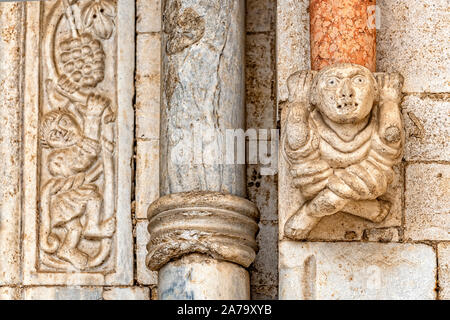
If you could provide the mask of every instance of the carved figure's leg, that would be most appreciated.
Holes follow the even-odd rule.
[[[307,213],[307,204],[304,204],[294,215],[289,218],[284,227],[284,232],[287,237],[296,240],[302,240],[306,239],[310,232],[320,221],[322,217],[314,217],[308,214]]]
[[[390,203],[386,201],[380,200],[364,200],[360,201],[349,201],[346,205],[342,210],[344,212],[378,223],[384,220],[388,214],[390,210]]]
[[[60,248],[57,253],[57,256],[62,259],[69,262],[74,266],[80,269],[82,269],[87,266],[88,256],[82,252],[77,248],[81,237],[82,231],[82,226],[79,219],[75,219],[66,223],[65,226],[66,232],[67,230],[66,236]]]
[[[340,211],[345,207],[349,200],[343,198],[328,189],[324,189],[324,190],[320,192],[317,196],[305,205],[307,206],[306,211],[308,215],[316,217],[322,217],[334,214]]]
[[[115,218],[111,218],[103,222],[100,222],[101,218],[101,214],[102,200],[101,196],[96,193],[87,201],[85,216],[86,214],[86,224],[84,229],[83,236],[86,238],[98,239],[111,237],[115,230]]]
[[[287,237],[297,240],[303,240],[308,236],[310,232],[320,221],[322,217],[333,214],[342,210],[349,201],[340,197],[328,189],[324,189],[313,199],[302,206],[302,208],[289,218],[285,226],[285,233]]]

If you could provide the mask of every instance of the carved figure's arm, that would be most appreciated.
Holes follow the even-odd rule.
[[[309,95],[313,77],[313,73],[310,71],[303,71],[295,73],[288,78],[287,82],[289,93],[289,98],[287,106],[287,112],[285,129],[286,139],[286,147],[291,150],[297,150],[305,146],[308,141],[310,129],[308,123],[308,117],[309,113],[308,109],[309,105]]]
[[[57,179],[52,179],[43,186],[41,193],[40,212],[40,222],[39,229],[40,245],[41,249],[50,254],[54,253],[58,248],[60,243],[59,239],[56,235],[52,233],[51,222],[50,204],[54,186],[57,182]]]
[[[88,99],[86,106],[80,111],[84,116],[85,120],[84,129],[84,135],[89,138],[94,140],[99,141],[101,136],[101,122],[102,116],[106,109],[110,110],[110,101],[108,98],[97,95],[91,94]]]
[[[325,187],[329,176],[334,173],[327,162],[320,159],[320,155],[318,151],[318,138],[309,123],[310,103],[310,94],[314,75],[314,71],[302,71],[294,74],[288,79],[289,99],[287,104],[286,117],[284,124],[282,139],[282,151],[290,166],[290,170],[293,180],[293,185],[301,190],[303,195],[308,198],[312,198]]]
[[[403,85],[403,77],[398,73],[377,73],[377,79],[380,91],[379,116],[379,134],[385,144],[391,145],[399,143],[404,139],[401,111],[400,112],[400,107],[402,96],[401,90]]]

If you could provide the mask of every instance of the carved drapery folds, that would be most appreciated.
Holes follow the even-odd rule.
[[[390,203],[379,198],[384,195],[394,176],[393,166],[401,161],[404,142],[403,124],[400,111],[401,93],[403,78],[398,73],[372,73],[367,68],[353,64],[344,63],[329,66],[319,71],[307,71],[295,73],[288,79],[289,99],[282,131],[282,154],[289,167],[289,172],[294,185],[306,200],[295,213],[289,217],[284,227],[284,236],[296,240],[304,240],[323,217],[342,211],[376,222],[381,222],[389,213]]]
[[[27,270],[26,275],[36,273],[43,277],[52,278],[51,274],[57,274],[52,283],[74,282],[84,284],[84,279],[97,279],[95,283],[103,284],[107,275],[119,274],[118,257],[126,264],[132,252],[127,252],[131,239],[123,238],[132,223],[125,218],[129,214],[121,202],[129,202],[130,182],[120,184],[129,169],[121,167],[121,163],[131,157],[131,146],[124,146],[122,142],[131,143],[132,133],[121,129],[132,125],[127,118],[132,119],[132,88],[126,83],[132,80],[133,66],[130,62],[129,50],[121,48],[120,37],[132,35],[131,29],[126,27],[119,31],[116,12],[125,4],[121,0],[77,1],[58,0],[26,5],[28,21],[26,59],[26,99],[25,116],[31,132],[26,137],[25,145],[26,155],[30,160],[25,166],[25,178],[37,187],[36,203],[32,203],[34,194],[30,187],[27,199],[25,228],[31,232],[25,259],[34,267]],[[119,275],[126,285],[133,270],[127,271]],[[126,20],[134,11],[127,9],[120,17]],[[126,68],[120,63],[121,55],[128,59]],[[122,239],[120,249],[115,243]],[[127,119],[118,120],[119,114]],[[32,173],[35,165],[37,176]]]

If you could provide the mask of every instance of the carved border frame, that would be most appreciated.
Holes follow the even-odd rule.
[[[133,281],[133,242],[131,212],[131,188],[132,174],[131,161],[133,153],[134,112],[133,103],[134,89],[135,25],[135,7],[129,5],[129,0],[117,0],[117,10],[118,14],[116,19],[117,37],[117,65],[116,92],[118,109],[117,114],[116,152],[117,162],[117,173],[116,182],[120,189],[116,196],[116,208],[115,261],[115,271],[109,274],[80,272],[76,273],[39,272],[36,268],[36,261],[38,253],[38,228],[36,216],[38,212],[38,181],[39,173],[38,140],[40,93],[40,66],[41,34],[41,8],[42,2],[26,2],[25,71],[23,154],[24,159],[23,174],[23,192],[22,215],[24,240],[22,245],[23,259],[23,285],[131,285]]]

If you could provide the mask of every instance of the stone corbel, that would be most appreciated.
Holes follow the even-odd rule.
[[[393,166],[401,161],[404,142],[404,133],[400,107],[403,78],[399,73],[373,73],[365,67],[348,63],[338,63],[326,67],[319,71],[306,71],[293,74],[288,80],[289,98],[282,130],[282,154],[289,168],[290,179],[305,201],[287,220],[284,226],[284,237],[302,241],[324,216],[332,215],[342,211],[375,222],[382,222],[389,213],[391,203],[378,198],[385,194],[394,177]]]

